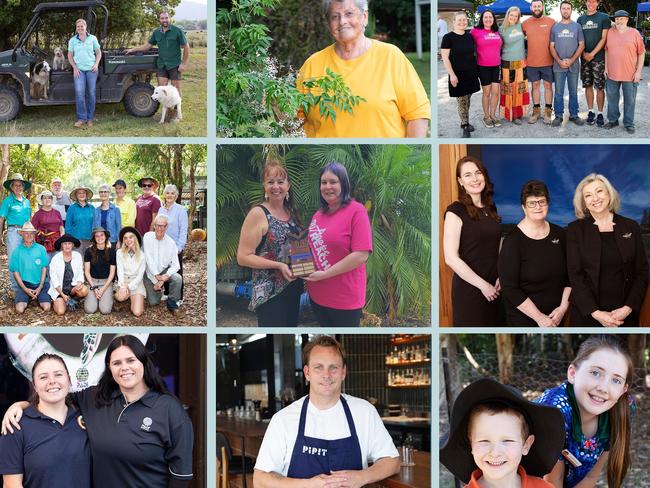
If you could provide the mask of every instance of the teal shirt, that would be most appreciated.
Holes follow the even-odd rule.
[[[18,200],[12,192],[10,195],[5,198],[0,206],[0,216],[6,220],[7,225],[14,225],[22,227],[31,217],[31,204],[28,198],[23,196],[22,200]]]
[[[525,59],[525,50],[524,35],[521,23],[499,28],[499,33],[503,40],[501,59],[505,61],[520,61]]]
[[[70,234],[80,240],[91,240],[93,223],[95,208],[92,204],[87,204],[83,207],[76,202],[71,206],[70,206],[66,214],[65,229],[66,233]]]
[[[182,29],[172,24],[171,23],[167,32],[163,32],[161,27],[153,31],[148,41],[149,44],[158,46],[158,53],[157,68],[175,68],[181,64],[181,47],[187,44],[187,40],[185,34]]]
[[[35,242],[28,248],[23,242],[15,249],[10,258],[9,267],[9,272],[18,272],[23,282],[35,284],[40,284],[42,269],[48,265],[49,261],[45,247]]]
[[[73,52],[73,58],[79,70],[84,71],[90,71],[95,62],[96,58],[95,52],[101,48],[96,37],[91,34],[87,34],[86,39],[82,42],[78,35],[76,35],[69,40],[68,47],[68,51]]]

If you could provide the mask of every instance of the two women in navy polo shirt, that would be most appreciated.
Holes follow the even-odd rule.
[[[178,399],[168,392],[144,345],[135,336],[123,335],[115,338],[109,345],[104,359],[105,369],[97,386],[73,394],[69,397],[83,414],[83,424],[87,429],[88,437],[85,447],[87,453],[89,443],[92,454],[92,487],[101,488],[144,486],[155,488],[185,488],[192,478],[192,459],[193,431],[191,422]],[[6,478],[17,476],[16,486],[27,488],[91,487],[90,477],[76,477],[72,483],[67,476],[77,471],[90,472],[90,454],[66,452],[60,446],[68,443],[66,427],[70,428],[65,416],[53,416],[54,412],[36,411],[26,402],[19,402],[8,409],[3,422],[3,432],[23,428],[20,432],[0,437],[0,472]],[[46,394],[57,399],[61,411],[66,411],[69,419],[71,408],[64,405],[71,382],[60,357],[56,365],[58,377],[54,377],[41,388],[40,370],[35,365],[33,373],[34,388],[39,395]],[[31,455],[24,439],[40,439],[40,450]],[[52,432],[42,432],[32,427],[37,420],[46,421]],[[80,459],[85,465],[78,465]]]

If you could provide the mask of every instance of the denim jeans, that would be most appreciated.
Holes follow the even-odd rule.
[[[553,71],[555,85],[554,104],[554,108],[555,116],[562,118],[564,113],[564,91],[565,83],[568,83],[569,99],[569,111],[570,117],[577,117],[579,108],[577,92],[579,74],[578,72],[574,73],[568,71],[562,72],[557,72]]]
[[[605,86],[607,102],[607,115],[608,121],[613,123],[617,122],[620,116],[619,102],[620,98],[620,88],[622,88],[624,109],[623,119],[623,123],[626,128],[634,128],[634,117],[636,96],[638,83],[630,81],[622,82],[608,79]]]
[[[12,227],[8,227],[6,238],[6,246],[7,250],[8,264],[12,255],[15,250],[22,242],[22,236],[18,233],[19,227]],[[14,276],[13,272],[9,271],[10,284],[12,291],[16,292],[19,288]]]
[[[80,75],[78,78],[74,78],[74,82],[76,109],[77,120],[86,121],[93,120],[94,116],[96,101],[96,83],[98,75],[97,71],[94,72],[89,70],[90,71],[80,71]]]

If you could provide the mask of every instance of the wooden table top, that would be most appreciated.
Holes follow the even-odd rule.
[[[244,437],[263,438],[270,421],[257,421],[253,419],[244,419],[232,417],[221,416],[217,416],[216,425],[217,431],[226,432],[239,435]]]
[[[378,483],[378,484],[387,488],[428,488],[432,486],[430,482],[431,473],[430,458],[430,453],[421,451],[416,451],[412,454],[416,466],[406,467],[401,467],[400,472]]]

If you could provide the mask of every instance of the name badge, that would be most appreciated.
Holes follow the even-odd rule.
[[[573,467],[578,467],[582,466],[582,463],[570,452],[566,449],[565,449],[561,452],[563,456]]]

